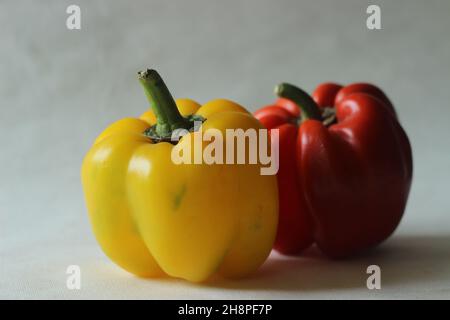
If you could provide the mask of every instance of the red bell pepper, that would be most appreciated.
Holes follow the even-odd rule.
[[[412,178],[412,153],[408,138],[398,121],[395,111],[390,101],[380,89],[370,84],[358,83],[343,87],[333,83],[325,83],[316,88],[312,97],[297,87],[287,84],[277,85],[276,92],[280,98],[275,104],[258,110],[255,115],[267,129],[279,129],[279,143],[280,159],[278,175],[280,208],[279,226],[274,249],[285,254],[297,254],[315,242],[325,255],[335,258],[346,257],[378,244],[390,236],[400,222],[406,205]]]

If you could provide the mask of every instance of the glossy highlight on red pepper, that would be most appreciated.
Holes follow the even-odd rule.
[[[284,84],[277,86],[276,92],[280,98],[276,103],[258,110],[255,115],[267,129],[279,129],[280,164],[278,173],[280,218],[274,249],[285,254],[298,254],[315,243],[325,255],[335,258],[347,257],[378,244],[390,236],[399,224],[406,206],[412,178],[412,154],[408,137],[399,122],[392,103],[379,87],[366,83],[356,83],[344,86],[334,83],[323,83],[316,88],[311,97],[307,93],[292,85]],[[293,109],[293,105],[297,107],[297,112]]]

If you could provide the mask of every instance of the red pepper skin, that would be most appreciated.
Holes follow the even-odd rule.
[[[268,129],[277,127],[281,125],[295,121],[296,117],[295,117],[288,111],[281,107],[277,105],[270,105],[255,111],[254,116]]]
[[[289,123],[276,127],[279,129],[279,169],[277,175],[279,190],[279,219],[276,239],[274,245],[274,249],[284,254],[296,254],[307,248],[314,242],[313,233],[312,219],[304,197],[305,193],[296,173],[297,171],[297,141],[298,129],[296,125]]]
[[[327,82],[329,83],[323,83],[318,86],[314,91],[312,95],[312,97],[319,107],[321,108],[334,106],[335,98],[337,94],[342,88],[343,87],[339,84],[333,83]],[[348,85],[346,88],[349,87]]]
[[[337,123],[327,127],[319,120],[306,120],[298,127],[292,124],[295,119],[292,114],[284,115],[284,124],[279,115],[272,115],[273,108],[260,110],[255,115],[269,129],[279,128],[280,163],[278,176],[280,207],[279,227],[274,248],[282,253],[289,254],[297,254],[315,242],[324,254],[333,258],[344,258],[378,244],[391,235],[398,225],[403,215],[409,193],[412,177],[412,157],[410,144],[406,134],[397,120],[393,106],[384,93],[373,85],[362,83],[352,84],[344,87],[328,83],[319,86],[313,93],[313,98],[320,107],[335,107]],[[272,120],[278,116],[277,121]]]
[[[292,117],[297,118],[299,117],[301,112],[299,107],[292,101],[288,99],[282,98],[278,98],[275,103],[276,106],[280,107],[288,112]]]
[[[279,170],[277,175],[279,194],[279,218],[277,234],[273,248],[282,253],[291,255],[299,253],[310,246],[313,242],[313,235],[312,218],[308,213],[308,209],[304,196],[303,188],[297,176],[297,165],[296,156],[298,128],[296,122],[300,114],[298,106],[293,102],[287,99],[278,99],[274,105],[270,105],[260,109],[253,114],[266,128],[270,129],[275,128],[279,129]],[[294,112],[293,105],[299,112]]]
[[[337,105],[348,96],[354,93],[364,93],[372,96],[382,101],[383,103],[382,105],[388,109],[391,114],[395,117],[397,117],[395,110],[391,102],[381,89],[371,84],[365,83],[355,83],[347,86],[338,92],[337,92],[334,100],[334,104]],[[320,94],[316,94],[319,96],[320,98]]]

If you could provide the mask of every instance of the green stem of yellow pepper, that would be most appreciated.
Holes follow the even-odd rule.
[[[162,140],[166,140],[170,139],[172,132],[177,129],[183,129],[192,130],[192,123],[188,118],[184,118],[180,113],[174,100],[170,92],[158,72],[152,69],[148,69],[145,71],[138,72],[138,78],[144,89],[146,96],[149,101],[157,119],[156,125],[152,128],[153,132],[149,135],[154,135]]]

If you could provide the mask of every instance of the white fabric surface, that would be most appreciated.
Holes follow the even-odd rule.
[[[73,1],[0,1],[0,143],[2,147],[0,161],[0,298],[187,298],[274,298],[279,299],[312,298],[450,298],[450,210],[448,192],[450,153],[450,89],[449,1],[376,1],[382,8],[382,30],[370,31],[365,28],[366,8],[371,1],[274,1],[266,0],[226,1],[78,1],[82,11],[82,31],[70,31],[65,28],[66,8]],[[334,262],[323,259],[313,251],[303,258],[287,258],[274,254],[254,276],[242,281],[216,281],[201,285],[175,280],[143,280],[129,275],[108,261],[95,242],[88,223],[79,174],[82,159],[96,135],[109,123],[119,118],[140,114],[147,106],[143,93],[135,78],[136,71],[147,66],[158,68],[176,97],[191,97],[201,102],[217,97],[226,97],[237,101],[253,110],[273,100],[272,87],[280,81],[293,82],[310,91],[320,82],[330,80],[345,83],[362,80],[376,83],[384,89],[394,103],[412,143],[414,154],[414,181],[405,217],[394,236],[373,252],[351,260]],[[82,289],[71,291],[66,288],[66,267],[71,264],[80,265],[82,272]],[[366,289],[366,267],[377,263],[382,269],[382,290]]]

